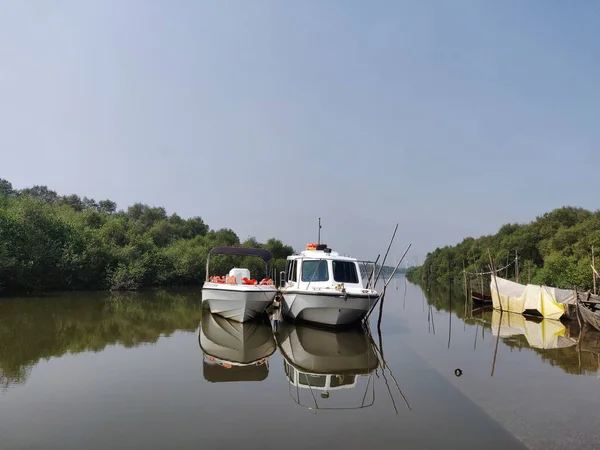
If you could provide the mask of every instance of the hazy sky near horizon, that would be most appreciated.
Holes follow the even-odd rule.
[[[456,243],[465,237],[493,233],[505,222],[527,222],[563,204],[598,209],[597,171],[600,161],[600,2],[574,1],[352,1],[217,1],[17,0],[0,2],[0,176],[20,188],[43,184],[61,193],[115,200],[122,209],[136,201],[162,207],[186,217],[200,215],[212,228],[231,227],[243,240],[251,235],[263,241],[274,235],[298,249],[317,239],[317,220],[323,218],[322,239],[335,249],[364,259],[384,252],[396,222],[400,224],[392,255],[399,255],[411,242],[410,263],[439,246]]]

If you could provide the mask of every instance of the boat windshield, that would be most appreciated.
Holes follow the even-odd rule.
[[[338,282],[349,283],[358,283],[359,281],[356,266],[353,262],[349,261],[338,261],[334,260],[332,263],[334,281]]]
[[[319,388],[320,387],[325,387],[327,380],[327,375],[315,375],[309,374],[299,373],[298,379],[298,383],[301,385]]]
[[[341,375],[336,375],[332,377],[331,382],[331,387],[333,388],[343,386],[347,386],[352,385],[355,383],[355,379],[356,377],[352,375],[347,376]]]
[[[327,260],[304,260],[302,264],[302,282],[311,282],[328,281],[329,277],[327,264]]]

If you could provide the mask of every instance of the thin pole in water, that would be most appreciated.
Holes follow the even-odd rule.
[[[498,344],[500,336],[500,331],[502,320],[503,308],[499,290],[498,287],[496,275],[496,268],[489,249],[488,247],[488,254],[490,262],[490,267],[492,274],[493,280],[495,284],[495,288],[497,295],[498,299],[498,303],[500,307],[500,317],[498,331],[498,335],[496,341],[493,360],[492,368],[490,377],[491,376],[492,378],[495,370],[496,357],[497,355]],[[509,303],[507,306],[509,307]],[[493,298],[493,291],[492,296]]]
[[[390,241],[386,252],[383,259],[382,264],[380,268],[377,273],[373,286],[374,288],[384,267],[388,254],[393,242],[396,233],[398,228],[398,224],[396,224],[392,237]]]
[[[595,266],[595,262],[594,247],[592,244],[592,256],[593,280],[593,291],[595,295],[597,293],[596,286],[596,279]]]

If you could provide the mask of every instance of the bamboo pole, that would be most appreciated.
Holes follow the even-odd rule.
[[[469,303],[468,302],[468,290],[467,281],[466,270],[465,265],[463,260],[463,271],[465,290],[465,304]]]
[[[491,372],[491,376],[492,378],[494,374],[497,355],[498,345],[500,337],[500,331],[502,323],[502,317],[503,311],[501,308],[500,317],[500,318],[498,326],[498,333],[495,345],[492,368]]]
[[[500,319],[498,329],[498,333],[495,345],[492,368],[491,373],[492,378],[494,373],[497,355],[497,351],[500,337],[500,332],[502,321],[503,308],[497,283],[496,270],[494,262],[491,256],[491,253],[488,247],[488,254],[490,262],[490,268],[494,281],[498,299],[498,301],[500,308]]]
[[[468,303],[468,290],[467,281],[466,270],[464,260],[463,262],[463,271],[465,290],[465,317],[467,317]],[[465,325],[466,327],[466,323],[465,321]]]
[[[500,307],[501,312],[503,310],[502,303],[500,297],[500,293],[498,288],[496,274],[496,270],[494,262],[491,256],[491,253],[488,247],[488,254],[490,262],[490,269],[492,272],[492,276],[494,280],[496,290],[498,298],[498,302]]]
[[[449,298],[449,312],[448,316],[449,318],[448,339],[448,350],[450,347],[451,338],[452,322],[452,284],[450,281]]]
[[[383,354],[383,341],[380,332],[379,335],[379,341],[381,348],[378,347],[369,329],[368,335],[376,354],[380,360],[382,369],[382,374],[387,385],[387,378],[385,378],[385,370],[387,369],[388,373],[392,378],[400,394],[409,410],[413,410],[412,409],[406,397],[400,388],[396,378],[391,370],[385,361]],[[393,402],[394,408],[397,410],[395,406],[395,402]],[[388,392],[389,390],[389,384],[388,386]]]
[[[374,263],[373,262],[373,267],[367,284],[367,288],[371,288],[371,284],[374,278],[374,275],[376,270],[377,262],[379,261],[380,255],[378,255]],[[374,286],[373,287],[374,289]]]
[[[484,292],[483,275],[479,275],[480,279],[481,293],[482,294],[486,293]]]
[[[373,305],[365,317],[365,320],[367,320],[379,301],[380,304],[380,316],[378,320],[378,327],[380,326],[381,320],[381,315],[383,307],[383,303],[386,290],[387,286],[395,274],[398,268],[402,262],[410,248],[412,244],[409,244],[407,248],[398,262],[394,270],[391,275],[385,283],[381,294],[378,299]]]
[[[390,241],[386,252],[380,268],[378,272],[374,282],[373,287],[375,287],[381,273],[385,264],[389,251],[391,247],[398,228],[398,224],[396,224],[392,237]]]
[[[396,265],[392,273],[385,284],[384,285],[384,289],[389,284],[399,267],[403,260],[406,255],[411,247],[412,244],[409,244],[407,248],[403,254],[401,258]]]
[[[596,281],[595,262],[594,247],[592,244],[592,255],[593,279],[593,290],[595,296],[597,294],[596,285]]]

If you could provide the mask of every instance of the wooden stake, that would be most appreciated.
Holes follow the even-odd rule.
[[[396,233],[398,228],[398,224],[397,223],[393,233],[393,234],[384,257],[381,267],[378,272],[374,282],[373,287],[375,287],[385,263],[388,254],[393,242]]]
[[[483,275],[478,276],[480,277],[481,294],[482,294],[486,293],[484,292]]]
[[[498,345],[500,337],[500,332],[502,320],[502,316],[503,312],[501,308],[500,315],[500,317],[498,327],[498,333],[495,345],[492,368],[490,377],[491,376],[492,378],[495,370],[495,366],[496,362]]]
[[[592,246],[592,257],[593,275],[593,291],[595,296],[597,294],[596,285],[596,278],[595,267],[595,263],[594,246]]]
[[[498,298],[498,302],[500,306],[500,310],[502,311],[503,309],[499,291],[497,283],[496,272],[496,270],[495,265],[491,256],[491,253],[488,247],[488,254],[490,262],[490,269],[492,272],[492,276],[494,280],[496,290]]]
[[[448,350],[450,347],[451,338],[452,318],[452,284],[450,281],[449,292],[449,304],[450,310],[448,315],[449,317],[448,342]]]
[[[388,279],[385,283],[384,286],[387,286],[395,274],[403,260],[410,248],[412,244],[409,244],[407,248],[403,254],[400,260],[396,265],[392,273]]]
[[[367,320],[372,312],[376,306],[379,301],[380,303],[379,315],[380,314],[378,321],[378,328],[380,325],[384,299],[387,286],[395,274],[398,268],[406,255],[412,244],[409,244],[407,248],[401,258],[398,262],[394,270],[391,275],[385,283],[381,294],[378,299],[373,305],[363,320]]]
[[[463,271],[465,290],[465,314],[466,312],[468,301],[468,290],[467,281],[466,270],[465,265],[463,260]]]
[[[380,255],[378,255],[373,265],[373,268],[369,277],[366,288],[370,288],[371,286],[371,284],[373,280],[374,275],[376,270],[376,266],[378,261],[380,257]],[[374,286],[373,287],[374,289]]]

